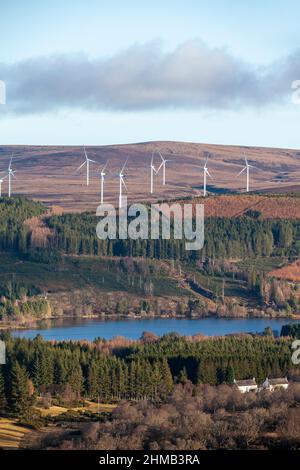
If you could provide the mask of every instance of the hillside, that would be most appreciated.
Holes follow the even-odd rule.
[[[267,195],[269,196],[254,194],[241,194],[239,195],[224,195],[202,198],[204,197],[199,197],[193,198],[193,203],[203,203],[205,208],[205,217],[224,217],[228,218],[235,217],[239,217],[245,215],[249,210],[266,219],[300,219],[300,197],[288,195]]]
[[[155,199],[168,199],[200,195],[203,180],[201,168],[207,155],[209,155],[209,170],[214,179],[209,181],[210,190],[220,193],[228,191],[244,191],[245,183],[245,175],[236,176],[244,165],[243,154],[245,152],[250,163],[258,168],[251,171],[251,189],[258,191],[269,191],[279,193],[291,190],[298,191],[300,178],[300,151],[294,150],[267,148],[215,145],[174,142],[150,142],[126,145],[96,146],[87,147],[88,156],[98,162],[90,168],[93,173],[89,187],[85,187],[85,170],[75,171],[84,160],[83,147],[63,146],[0,146],[0,172],[5,172],[11,153],[15,156],[13,165],[17,178],[12,185],[15,193],[27,195],[45,202],[50,205],[57,205],[71,211],[95,210],[99,200],[99,177],[94,173],[108,161],[105,194],[107,201],[116,203],[118,195],[118,178],[116,174],[121,168],[126,158],[129,157],[127,183],[129,200],[150,200],[149,176],[149,168],[152,152],[160,151],[166,158],[172,160],[167,167],[167,184],[163,189],[161,173],[155,180]],[[155,163],[157,167],[161,161],[157,153]],[[3,192],[7,193],[7,180],[3,185]]]

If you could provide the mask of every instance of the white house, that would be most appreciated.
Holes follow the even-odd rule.
[[[287,377],[283,378],[276,378],[272,379],[266,378],[262,385],[262,390],[266,390],[273,391],[277,389],[287,389],[289,385],[289,383],[287,379]]]
[[[234,380],[235,385],[236,385],[241,393],[251,392],[255,392],[259,389],[258,388],[255,378],[251,378],[253,379],[241,380],[237,380],[239,381]]]

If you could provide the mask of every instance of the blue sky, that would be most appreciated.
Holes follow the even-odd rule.
[[[181,140],[199,142],[289,147],[300,148],[299,140],[300,106],[291,103],[291,81],[300,79],[299,30],[299,5],[296,1],[203,1],[195,0],[175,1],[134,1],[68,0],[62,1],[4,0],[0,4],[0,79],[5,80],[7,87],[7,104],[0,107],[0,144],[107,144],[157,140]]]

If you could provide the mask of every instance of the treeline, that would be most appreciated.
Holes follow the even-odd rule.
[[[300,339],[300,323],[295,323],[293,324],[288,324],[283,326],[281,330],[281,336],[289,336],[295,338]]]
[[[147,399],[155,401],[164,400],[171,392],[176,383],[203,383],[212,385],[225,383],[232,384],[234,379],[242,379],[255,376],[259,382],[268,377],[286,375],[292,367],[291,358],[291,340],[287,338],[275,338],[271,336],[241,336],[193,340],[173,334],[158,338],[147,334],[138,342],[119,342],[97,339],[93,343],[81,342],[48,343],[39,336],[32,340],[13,338],[7,334],[3,334],[7,352],[7,363],[2,366],[0,384],[0,401],[2,409],[13,413],[26,413],[37,395],[50,396],[61,403],[75,402],[85,397],[104,402]]]
[[[32,217],[41,215],[46,211],[45,207],[40,203],[31,201],[22,197],[16,197],[12,198],[2,197],[0,200],[0,251],[10,250],[19,251],[26,251],[30,246],[30,231],[24,226],[24,221]]]
[[[199,259],[215,259],[242,258],[254,256],[296,256],[300,254],[299,233],[299,220],[266,220],[256,217],[250,212],[246,216],[234,218],[205,218],[205,239],[203,251],[187,251],[185,247],[186,239],[176,240],[172,238],[168,240],[133,240],[99,240],[96,235],[96,227],[99,219],[95,214],[89,213],[54,215],[44,220],[53,231],[48,237],[48,250],[38,249],[31,238],[30,230],[24,225],[24,221],[32,217],[42,215],[46,210],[43,205],[20,197],[14,198],[0,198],[0,251],[10,249],[26,254],[29,258],[38,262],[59,262],[59,256],[58,251],[70,254],[81,254],[101,256],[144,257],[159,259],[177,259],[191,261]]]
[[[134,358],[138,357],[152,361],[159,357],[167,357],[173,377],[178,377],[183,373],[194,383],[207,383],[214,385],[231,382],[233,377],[240,379],[255,377],[259,382],[264,380],[266,376],[271,377],[285,376],[292,365],[291,358],[290,340],[286,338],[275,338],[269,335],[263,336],[241,335],[207,339],[200,341],[189,341],[184,337],[174,334],[163,336],[159,341],[144,344],[140,343],[134,346],[132,354]]]
[[[173,380],[167,360],[163,358],[159,358],[151,363],[144,359],[126,360],[115,355],[110,355],[103,351],[96,342],[92,344],[85,344],[62,342],[55,345],[44,341],[38,336],[35,340],[16,339],[5,334],[7,364],[3,365],[0,374],[0,412],[10,412],[19,416],[28,416],[31,406],[35,400],[36,395],[50,396],[62,403],[78,402],[83,397],[87,397],[104,402],[109,402],[124,399],[135,400],[147,397],[151,399],[162,399],[170,393],[173,387]]]
[[[41,294],[41,289],[33,284],[20,282],[17,281],[13,278],[0,284],[0,321],[4,321],[18,320],[21,316],[38,318],[42,318],[50,313],[50,306],[47,300],[41,297],[35,297]]]
[[[51,308],[49,303],[46,299],[42,298],[35,298],[33,299],[28,299],[21,301],[0,300],[0,321],[6,322],[15,321],[20,321],[24,316],[28,319],[41,319],[45,318],[51,314]]]
[[[285,256],[296,255],[300,253],[300,248],[296,242],[298,221],[290,220],[271,220],[257,219],[247,216],[235,218],[205,218],[205,239],[203,251],[186,251],[185,246],[186,240],[161,240],[99,240],[96,236],[96,227],[99,220],[94,214],[86,213],[83,214],[73,214],[55,215],[47,220],[49,227],[55,231],[55,235],[51,238],[51,246],[66,253],[73,254],[81,254],[103,256],[131,256],[136,257],[140,256],[161,259],[173,259],[190,260],[210,258],[214,259],[237,258],[243,258],[251,256],[270,256],[274,255]]]
[[[30,283],[26,284],[22,282],[16,281],[13,277],[12,279],[4,282],[0,284],[0,298],[3,297],[7,300],[14,302],[19,299],[24,299],[25,297],[29,297],[40,294],[41,292],[40,288]]]

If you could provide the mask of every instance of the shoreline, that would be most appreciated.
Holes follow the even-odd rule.
[[[291,321],[300,320],[300,315],[278,316],[257,316],[235,317],[218,317],[214,315],[198,316],[191,317],[179,315],[150,315],[146,316],[138,315],[117,315],[113,314],[105,315],[100,315],[92,314],[90,315],[86,315],[76,316],[70,315],[46,317],[41,319],[25,322],[13,324],[12,323],[6,324],[0,324],[0,331],[7,331],[22,330],[35,329],[39,330],[42,323],[47,322],[70,320],[75,320],[96,319],[100,321],[120,321],[129,320],[133,321],[146,320],[166,320],[170,319],[183,320],[202,320],[206,319],[223,320],[282,320]]]

